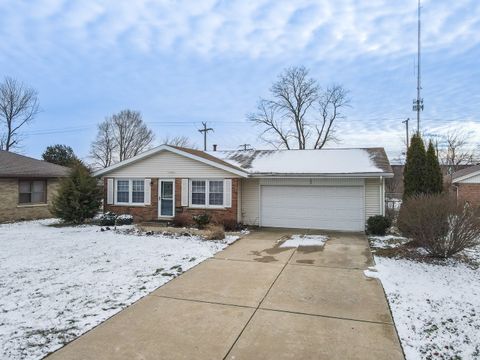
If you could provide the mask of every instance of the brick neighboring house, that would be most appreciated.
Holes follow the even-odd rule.
[[[461,201],[465,201],[476,207],[480,207],[480,165],[475,165],[458,171],[452,174],[452,183],[453,191],[457,194],[457,199]]]
[[[393,198],[402,199],[404,190],[403,182],[403,178],[404,164],[392,164],[391,166],[393,171],[394,177],[386,179],[385,183],[386,185],[386,194],[387,198]],[[452,166],[440,165],[441,170],[443,175],[444,187],[446,189],[450,189],[452,182]],[[471,167],[471,165],[456,165],[455,169],[459,171]]]
[[[167,145],[162,145],[127,160],[98,171],[93,174],[102,178],[104,185],[104,211],[112,211],[118,214],[132,214],[135,221],[172,220],[179,212],[193,215],[209,213],[216,222],[235,221],[250,225],[281,227],[312,228],[351,231],[363,231],[367,217],[384,213],[385,178],[393,176],[388,159],[383,148],[354,149],[290,150],[213,151],[209,152]]]
[[[52,216],[49,210],[49,206],[53,196],[57,190],[60,178],[68,176],[69,169],[65,167],[6,151],[0,151],[0,222],[47,218]]]

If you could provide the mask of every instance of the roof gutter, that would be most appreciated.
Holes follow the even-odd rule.
[[[387,178],[391,178],[395,175],[392,173],[331,173],[333,174],[315,173],[295,174],[289,173],[253,173],[248,177],[255,178],[273,178],[277,177],[296,178],[314,177],[321,178],[375,178],[380,177]]]

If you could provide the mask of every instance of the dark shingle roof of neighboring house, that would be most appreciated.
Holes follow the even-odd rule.
[[[63,177],[68,176],[69,168],[21,155],[5,151],[0,151],[0,178],[30,178],[35,177],[50,178]]]
[[[452,174],[452,182],[454,182],[458,179],[463,177],[474,173],[480,171],[480,164],[472,166],[471,166],[457,171]]]

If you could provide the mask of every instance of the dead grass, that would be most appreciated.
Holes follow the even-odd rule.
[[[204,237],[207,240],[221,240],[225,239],[225,231],[222,225],[213,225],[211,224],[206,227]]]

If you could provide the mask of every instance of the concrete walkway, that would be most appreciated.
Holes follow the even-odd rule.
[[[268,229],[254,232],[220,252],[213,258],[202,263],[173,280],[53,354],[50,359],[279,359],[403,359],[403,355],[382,288],[378,280],[364,277],[363,270],[373,263],[365,235],[332,233],[324,248],[280,248],[279,244],[292,233],[303,233],[298,231]]]

